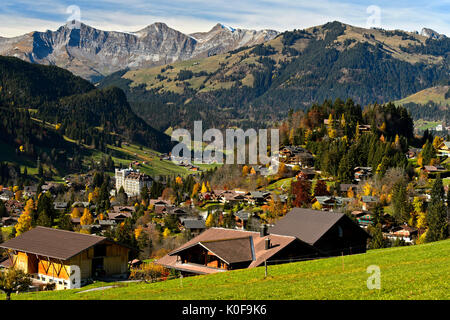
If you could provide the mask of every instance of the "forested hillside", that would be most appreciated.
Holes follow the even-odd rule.
[[[125,91],[134,111],[161,130],[176,126],[191,127],[194,120],[202,119],[210,127],[222,127],[233,125],[244,127],[257,127],[270,124],[286,116],[288,110],[304,110],[313,103],[321,103],[326,99],[348,97],[362,105],[376,102],[383,103],[400,99],[449,79],[450,44],[446,39],[434,40],[409,32],[359,28],[336,22],[317,27],[286,32],[271,41],[249,48],[245,47],[228,53],[201,59],[175,63],[162,67],[137,70],[125,70],[112,75],[101,82],[100,86],[115,84]]]
[[[10,159],[19,155],[37,167],[37,159],[52,166],[76,170],[81,168],[81,149],[85,147],[105,152],[107,144],[120,146],[122,142],[134,142],[163,152],[170,149],[170,138],[147,124],[132,111],[122,90],[112,87],[98,90],[87,81],[73,75],[67,71],[56,67],[31,64],[15,58],[0,57],[0,127],[3,158]]]

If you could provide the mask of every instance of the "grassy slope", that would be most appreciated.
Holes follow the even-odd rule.
[[[417,104],[421,104],[423,105],[431,101],[442,106],[450,105],[450,99],[445,99],[445,94],[450,88],[450,86],[435,86],[437,87],[428,88],[418,92],[396,102],[396,104],[404,104],[412,102]]]
[[[372,250],[365,254],[344,257],[344,265],[341,257],[294,263],[275,266],[269,266],[269,277],[264,280],[264,267],[203,276],[172,280],[153,284],[139,284],[135,283],[121,284],[118,288],[75,294],[88,288],[61,292],[48,292],[21,294],[12,299],[157,299],[188,300],[207,299],[288,299],[446,299],[450,299],[450,286],[448,280],[450,276],[450,239],[429,244],[376,250]],[[368,290],[366,284],[369,275],[366,271],[369,265],[378,265],[381,270],[381,290]]]

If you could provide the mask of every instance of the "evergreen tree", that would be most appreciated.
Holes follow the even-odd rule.
[[[0,220],[3,217],[7,217],[8,215],[6,207],[3,201],[1,199],[0,201]]]
[[[392,203],[394,212],[393,213],[394,218],[399,222],[403,223],[408,221],[410,216],[411,206],[409,202],[406,188],[406,184],[403,180],[398,182],[393,185],[392,198]]]
[[[370,249],[374,249],[385,248],[386,246],[386,241],[383,236],[381,226],[377,225],[379,226],[374,226],[369,228],[372,237],[370,241],[369,247]]]
[[[51,227],[52,225],[52,221],[51,219],[45,210],[44,210],[39,213],[38,218],[36,222],[36,225],[46,227]]]
[[[427,213],[426,218],[428,225],[428,229],[426,234],[425,242],[431,242],[446,239],[448,235],[447,212],[444,201],[444,190],[441,178],[439,175],[433,184],[431,192],[431,200],[428,209]]]
[[[73,231],[73,227],[74,227],[70,217],[71,216],[63,213],[60,217],[58,221],[58,229]]]

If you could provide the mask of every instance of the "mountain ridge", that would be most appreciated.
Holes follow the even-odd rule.
[[[367,29],[349,25],[336,21],[302,30],[288,31],[265,43],[230,51],[226,53],[205,58],[177,62],[160,67],[126,70],[108,77],[100,83],[116,84],[125,91],[135,112],[161,130],[176,126],[189,127],[192,120],[202,119],[212,126],[234,126],[255,127],[277,121],[285,115],[289,109],[303,110],[314,103],[321,103],[326,99],[351,98],[357,103],[363,105],[376,102],[381,103],[397,100],[449,78],[450,39],[444,38],[437,40],[416,33],[397,30]]]
[[[58,66],[67,69],[77,75],[95,82],[107,75],[125,68],[139,68],[166,64],[181,60],[187,60],[196,57],[203,57],[225,52],[249,44],[259,43],[275,37],[279,32],[272,30],[263,30],[259,31],[239,29],[235,29],[236,32],[222,32],[218,35],[214,27],[204,35],[214,32],[214,36],[209,40],[199,42],[193,37],[171,28],[163,22],[155,22],[136,32],[102,31],[82,23],[78,24],[79,28],[72,28],[73,23],[67,23],[54,31],[48,30],[44,32],[35,31],[19,36],[11,38],[0,38],[0,55],[17,57],[28,62]]]

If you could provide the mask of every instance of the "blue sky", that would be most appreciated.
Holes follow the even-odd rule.
[[[190,1],[176,0],[25,0],[11,0],[0,5],[0,36],[9,37],[20,35],[32,31],[55,30],[66,22],[71,15],[67,10],[69,6],[77,6],[80,10],[80,20],[84,23],[104,30],[137,31],[154,22],[165,22],[171,27],[186,33],[209,30],[218,22],[235,27],[257,29],[274,29],[280,31],[305,28],[336,20],[361,27],[376,26],[388,29],[401,29],[409,31],[419,31],[425,26],[450,36],[450,0],[408,1],[360,0],[327,0],[323,1],[281,0],[197,0]]]

